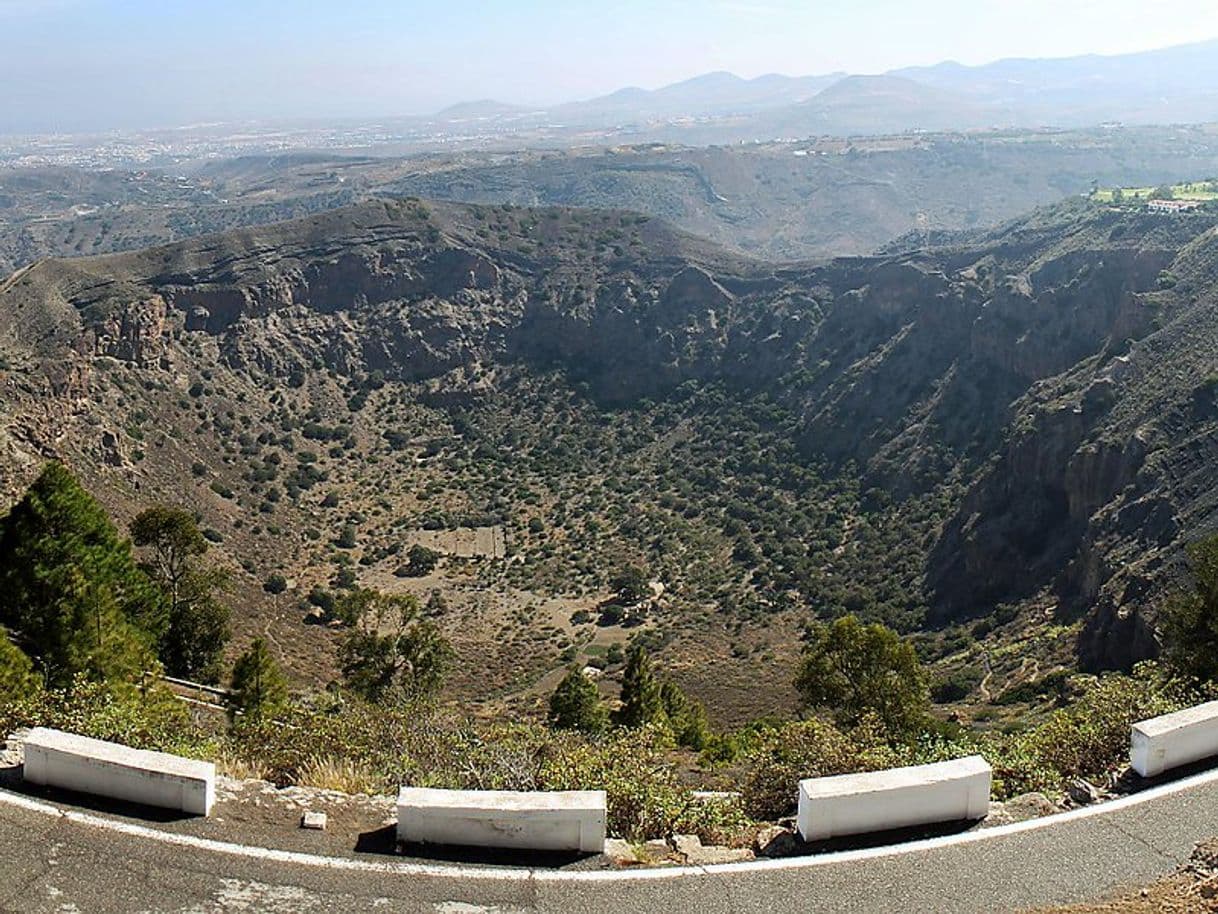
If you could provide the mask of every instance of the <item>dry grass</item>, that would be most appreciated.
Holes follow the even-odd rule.
[[[267,780],[269,771],[248,758],[243,758],[222,749],[214,759],[217,771],[221,775],[236,780]]]
[[[338,791],[350,794],[374,794],[382,792],[385,786],[382,779],[366,766],[354,760],[324,756],[314,756],[305,763],[300,770],[297,781],[300,785],[321,789]]]

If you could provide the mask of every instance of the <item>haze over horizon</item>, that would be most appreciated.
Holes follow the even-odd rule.
[[[8,89],[0,99],[0,134],[139,128],[221,120],[368,117],[427,114],[456,103],[479,99],[543,106],[603,95],[627,86],[655,88],[710,72],[728,71],[747,79],[772,72],[795,76],[836,72],[871,73],[950,60],[973,66],[1000,59],[1127,53],[1195,42],[1218,36],[1218,11],[1209,0],[1130,0],[977,4],[961,0],[929,0],[914,7],[891,0],[861,0],[847,8],[788,0],[667,0],[651,4],[629,0],[611,9],[545,0],[524,4],[455,2],[424,10],[380,0],[303,11],[279,0],[170,5],[138,0],[116,7],[101,0],[0,0],[0,27],[8,34],[8,49],[0,61],[0,79]]]

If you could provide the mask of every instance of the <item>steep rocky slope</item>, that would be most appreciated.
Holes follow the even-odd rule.
[[[243,574],[237,588],[244,626],[278,633],[290,663],[325,677],[325,632],[301,630],[296,610],[258,591],[266,572],[283,568],[301,594],[359,559],[357,576],[383,587],[407,586],[390,574],[403,544],[431,530],[504,529],[507,546],[468,560],[457,554],[424,585],[463,603],[448,625],[495,675],[472,670],[464,687],[473,696],[530,688],[581,652],[591,658],[621,632],[567,621],[593,610],[615,561],[644,561],[669,587],[645,629],[672,648],[691,682],[770,676],[766,700],[780,703],[798,626],[809,612],[861,611],[909,628],[941,629],[1015,603],[1056,661],[1075,650],[1084,665],[1122,665],[1153,652],[1153,597],[1170,579],[1181,543],[1215,522],[1208,457],[1218,424],[1215,323],[1218,241],[1210,214],[1165,217],[1077,202],[932,251],[777,266],[744,259],[635,214],[409,202],[365,205],[125,255],[39,263],[0,284],[1,483],[12,499],[44,456],[67,458],[121,517],[154,496],[190,503]],[[332,545],[344,525],[360,531],[359,549]],[[948,664],[956,636],[940,635],[940,654]],[[522,655],[524,630],[544,638]]]
[[[986,605],[997,598],[1015,599],[1048,585],[1058,598],[1063,616],[1088,615],[1080,643],[1082,661],[1090,666],[1125,665],[1154,651],[1148,618],[1154,581],[1160,581],[1180,542],[1214,528],[1216,514],[1209,467],[1216,427],[1215,388],[1218,236],[1209,228],[1175,252],[1144,261],[1142,291],[1114,292],[1108,300],[1116,318],[1110,343],[1100,355],[1083,359],[1033,388],[1017,405],[1007,440],[973,486],[933,552],[928,580],[945,612]]]

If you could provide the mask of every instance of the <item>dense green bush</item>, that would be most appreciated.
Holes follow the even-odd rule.
[[[1132,675],[1110,674],[1095,680],[1076,703],[1053,713],[1045,722],[1028,731],[1001,740],[993,739],[984,751],[995,768],[998,794],[1009,796],[1033,790],[1056,792],[1073,778],[1101,779],[1125,765],[1128,756],[1130,728],[1136,721],[1166,713],[1206,700],[1210,695],[1168,677],[1164,670],[1155,664],[1141,664]]]
[[[983,679],[983,672],[979,667],[969,666],[937,679],[931,688],[930,694],[933,701],[937,704],[942,704],[960,701],[969,695]]]
[[[18,647],[11,642],[9,632],[0,626],[0,707],[24,697],[35,691],[40,684],[31,661]]]
[[[46,726],[134,747],[197,757],[209,757],[216,748],[192,726],[185,706],[165,688],[151,683],[146,687],[100,683],[79,675],[68,687],[44,690],[35,688],[19,699],[0,702],[0,733],[8,734],[18,727]]]
[[[694,798],[689,789],[678,784],[675,768],[666,752],[672,745],[665,727],[650,726],[616,731],[605,740],[557,739],[546,745],[538,772],[538,788],[552,790],[606,790],[609,828],[613,834],[630,839],[642,839],[676,833],[694,833],[709,842],[729,842],[749,823],[740,804],[734,801],[705,803]]]
[[[1218,680],[1218,534],[1190,544],[1186,549],[1192,580],[1192,588],[1175,593],[1163,606],[1162,615],[1165,654],[1169,662],[1182,673],[1203,680]]]
[[[323,700],[313,708],[296,705],[275,718],[251,722],[234,730],[223,749],[278,784],[296,783],[320,759],[340,755],[373,774],[373,782],[382,790],[409,785],[455,789],[606,790],[610,833],[637,840],[678,832],[696,833],[709,841],[723,841],[738,835],[748,823],[738,802],[700,802],[678,780],[666,729],[650,727],[616,731],[605,738],[592,738],[570,731],[555,733],[535,724],[478,725],[463,717],[429,705],[408,703],[377,708],[351,698]]]
[[[792,813],[796,799],[796,787],[798,780],[886,767],[897,758],[883,739],[875,739],[871,731],[863,730],[861,740],[846,734],[827,721],[812,719],[764,729],[753,735],[752,744],[744,754],[744,776],[741,788],[745,810],[756,819],[773,819]]]
[[[263,590],[268,593],[274,595],[278,595],[284,593],[288,587],[287,579],[280,573],[271,573],[263,584]]]

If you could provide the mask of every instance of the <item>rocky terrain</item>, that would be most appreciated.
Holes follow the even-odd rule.
[[[1154,653],[1154,601],[1177,573],[1180,545],[1214,525],[1208,457],[1218,422],[1214,343],[1218,241],[1213,214],[1168,217],[1077,201],[932,249],[782,266],[747,259],[631,212],[382,201],[122,255],[38,262],[0,284],[0,487],[13,500],[47,457],[66,459],[121,520],[154,498],[185,503],[198,512],[218,554],[235,568],[239,632],[266,631],[297,676],[317,682],[332,675],[328,631],[300,624],[310,589],[359,582],[435,595],[463,661],[457,693],[473,701],[536,694],[573,658],[614,670],[611,649],[628,637],[645,637],[719,716],[736,719],[785,706],[799,628],[810,615],[855,611],[923,635],[924,654],[947,669],[987,668],[969,700],[980,700],[1064,666],[1123,666]],[[402,549],[427,531],[481,529],[500,547],[452,552],[430,576],[402,576]],[[595,620],[612,571],[626,561],[646,566],[657,587],[642,619]],[[288,594],[262,589],[272,571],[288,577]]]
[[[853,138],[818,136],[819,128],[791,134],[797,141],[704,147],[653,144],[556,150],[442,153],[406,157],[299,153],[185,161],[124,171],[42,167],[0,169],[0,273],[10,271],[42,257],[91,255],[135,249],[202,234],[289,219],[375,197],[415,196],[478,203],[632,210],[661,219],[737,251],[775,261],[867,254],[911,232],[919,246],[942,241],[945,233],[982,229],[1099,186],[1145,186],[1218,174],[1218,134],[1212,126],[923,133]]]

